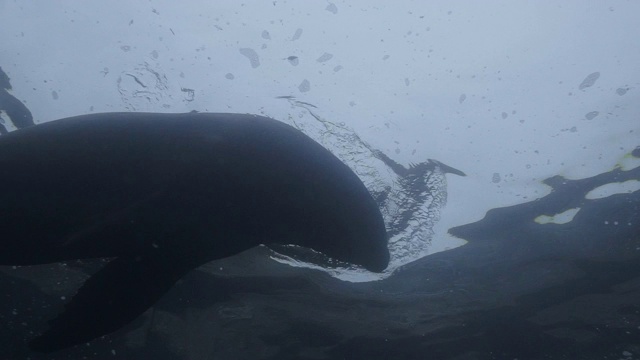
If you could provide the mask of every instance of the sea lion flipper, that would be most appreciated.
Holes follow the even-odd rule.
[[[135,257],[120,257],[111,261],[95,274],[89,278],[65,307],[64,311],[56,318],[49,322],[49,329],[29,343],[31,349],[42,352],[52,352],[71,346],[84,343],[117,330],[133,320],[155,303],[187,270],[183,272],[172,255],[158,251]]]

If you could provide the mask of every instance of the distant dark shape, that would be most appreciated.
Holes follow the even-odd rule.
[[[11,90],[12,88],[10,83],[10,79],[7,74],[3,71],[1,67],[0,68],[0,88],[8,90]]]
[[[616,90],[616,94],[619,94],[617,95],[622,96],[626,94],[629,89],[630,88],[619,88],[617,89]]]
[[[430,159],[424,162],[416,164],[412,164],[407,168],[390,158],[380,150],[370,148],[372,154],[386,165],[399,177],[398,182],[401,192],[406,195],[402,203],[402,210],[399,211],[392,223],[388,225],[388,232],[390,236],[394,236],[400,233],[406,229],[418,210],[433,194],[433,190],[429,185],[429,179],[437,169],[444,174],[449,173],[461,176],[467,175],[463,172],[436,160]],[[390,195],[391,188],[389,186],[384,190],[373,194],[376,201],[380,208],[384,208],[387,201]]]
[[[15,131],[0,137],[0,189],[5,190],[0,195],[0,265],[30,265],[90,258],[114,258],[87,281],[46,332],[29,344],[36,351],[48,352],[83,343],[116,330],[133,320],[151,306],[179,279],[189,271],[211,260],[228,257],[261,244],[293,244],[314,249],[338,260],[360,265],[372,271],[383,271],[388,265],[387,233],[377,204],[357,176],[331,153],[298,130],[275,120],[254,115],[191,113],[184,114],[124,113],[105,113],[66,118]]]
[[[579,86],[580,91],[590,87],[594,85],[599,78],[600,76],[600,72],[595,72],[590,74],[583,80]]]
[[[443,173],[449,173],[461,176],[466,176],[465,173],[436,160],[430,159],[424,162],[417,164],[411,164],[408,169],[398,163],[379,150],[372,150],[374,156],[380,160],[398,175],[405,178],[408,177],[418,177],[422,176],[426,173],[431,172],[437,167],[439,167]]]
[[[9,118],[16,128],[23,128],[34,125],[32,114],[22,102],[11,95],[8,91],[4,89],[0,89],[0,110],[6,113]]]
[[[34,125],[32,114],[23,103],[7,91],[12,89],[8,75],[0,67],[0,112],[4,111],[16,128],[22,128]],[[3,134],[7,132],[3,124],[0,123],[0,134]]]
[[[599,114],[599,112],[597,111],[591,111],[585,115],[585,118],[588,120],[592,120],[598,116]]]
[[[299,58],[296,56],[288,56],[287,59],[291,65],[296,66],[299,64]]]

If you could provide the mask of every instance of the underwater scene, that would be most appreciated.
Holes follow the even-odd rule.
[[[458,360],[519,359],[640,359],[640,45],[640,3],[617,1],[528,2],[524,1],[247,1],[48,2],[0,0],[0,307],[0,360],[96,359],[221,360],[250,359],[447,359]]]

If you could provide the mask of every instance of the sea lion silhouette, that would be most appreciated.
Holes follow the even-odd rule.
[[[133,320],[156,302],[175,282],[192,269],[212,260],[231,256],[260,244],[293,244],[314,249],[338,260],[360,265],[371,271],[383,271],[389,263],[385,225],[375,201],[355,174],[327,150],[299,131],[279,121],[255,115],[198,113],[178,114],[132,113],[103,113],[66,118],[22,129],[0,136],[0,230],[0,265],[30,265],[89,258],[114,258],[87,280],[46,332],[32,341],[29,346],[36,351],[48,352],[83,343],[116,330]]]

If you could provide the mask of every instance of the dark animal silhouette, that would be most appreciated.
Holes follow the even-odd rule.
[[[133,320],[156,302],[175,282],[192,269],[212,260],[231,256],[260,244],[293,244],[313,249],[338,260],[360,265],[372,271],[383,271],[388,264],[387,235],[382,217],[376,203],[358,177],[331,153],[298,130],[276,120],[253,115],[192,113],[184,114],[124,113],[106,113],[67,118],[25,128],[0,136],[0,230],[0,265],[30,265],[90,258],[113,258],[103,268],[87,280],[46,332],[31,342],[32,349],[47,352],[86,342],[114,331]]]

